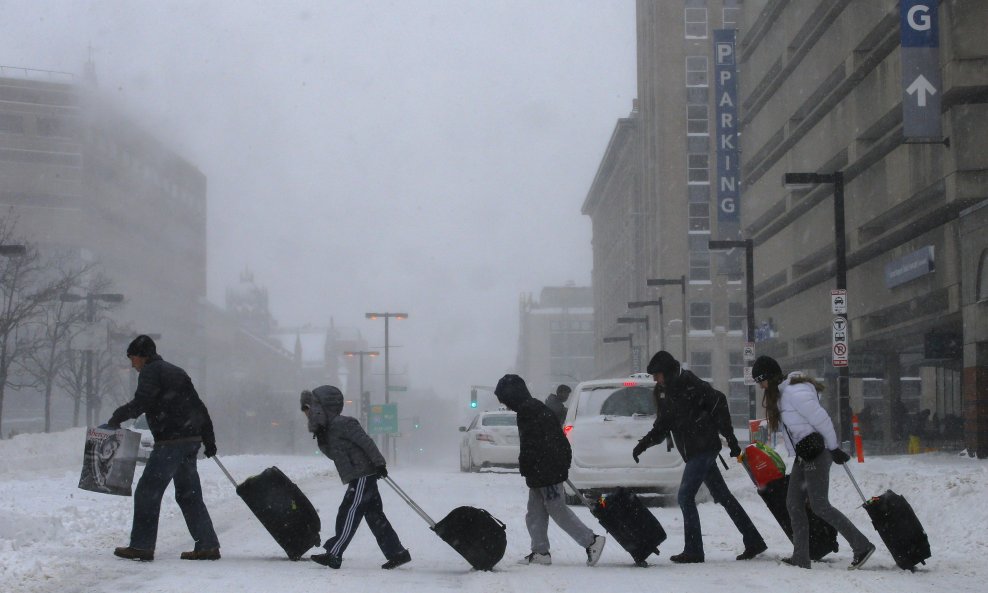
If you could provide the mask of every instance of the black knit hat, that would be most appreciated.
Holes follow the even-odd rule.
[[[663,374],[663,378],[670,379],[679,373],[680,363],[669,353],[663,350],[656,353],[649,362],[647,368],[648,373],[654,375],[659,373]]]
[[[143,334],[138,336],[128,345],[127,352],[127,356],[138,356],[148,358],[150,358],[156,355],[156,346],[152,338]]]
[[[752,378],[757,383],[768,380],[779,379],[782,377],[782,371],[780,366],[776,360],[768,356],[762,355],[755,360],[752,367]]]

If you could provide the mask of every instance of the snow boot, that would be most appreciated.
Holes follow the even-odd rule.
[[[380,567],[383,569],[390,570],[407,563],[411,561],[410,552],[406,549],[401,552],[389,560]]]
[[[744,551],[739,555],[735,559],[739,561],[752,559],[763,552],[767,550],[767,546],[764,541],[759,544],[751,547],[746,547]]]

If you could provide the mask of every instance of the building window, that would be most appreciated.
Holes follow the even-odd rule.
[[[745,305],[738,302],[729,302],[729,331],[735,331],[739,332],[743,331],[746,324],[747,315]]]
[[[737,7],[725,7],[723,10],[723,28],[728,29],[737,29],[740,21],[741,13],[741,9]]]
[[[718,262],[718,273],[727,277],[728,282],[739,282],[743,279],[742,266],[742,258],[745,254],[744,250],[738,249],[735,249],[719,253]]]
[[[711,316],[711,302],[690,302],[690,331],[710,331],[712,327]]]
[[[690,273],[689,278],[690,282],[709,282],[711,278],[710,267],[710,252],[708,246],[709,234],[705,233],[703,234],[694,234],[689,237],[689,255]]]
[[[688,39],[703,39],[707,38],[707,8],[685,8],[685,37]]]
[[[706,56],[686,56],[686,87],[708,87],[708,60]]]
[[[689,211],[689,233],[698,232],[709,233],[710,229],[710,208],[709,203],[691,203],[688,205]]]
[[[708,351],[690,351],[690,370],[697,376],[708,381],[712,380],[712,353]]]
[[[687,105],[687,136],[709,136],[709,123],[708,106],[704,104],[702,105]]]
[[[709,154],[705,153],[691,153],[687,155],[688,175],[688,184],[696,184],[709,185],[710,181],[709,168]]]
[[[744,376],[744,368],[745,366],[743,358],[743,353],[739,351],[731,351],[729,354],[729,379],[741,379],[743,382]]]

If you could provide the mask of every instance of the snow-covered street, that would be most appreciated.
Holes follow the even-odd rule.
[[[525,592],[546,591],[746,591],[869,592],[982,591],[988,578],[985,494],[988,490],[988,465],[962,457],[930,454],[910,457],[873,458],[852,468],[868,496],[891,487],[908,498],[928,530],[934,557],[914,575],[898,569],[856,501],[857,495],[840,469],[833,477],[832,502],[854,519],[880,548],[863,571],[846,571],[851,555],[842,539],[842,550],[808,572],[782,565],[777,560],[791,552],[790,544],[737,466],[726,474],[727,479],[770,545],[769,551],[750,563],[733,560],[741,548],[740,538],[723,511],[710,502],[700,505],[707,562],[701,565],[673,565],[667,558],[682,548],[682,522],[678,507],[652,509],[669,533],[660,557],[651,557],[649,569],[636,568],[617,542],[609,541],[598,567],[586,568],[584,551],[555,527],[551,527],[553,566],[518,566],[515,561],[529,551],[524,516],[527,493],[522,478],[514,472],[467,474],[458,472],[453,459],[437,468],[396,467],[391,476],[437,520],[459,504],[484,507],[507,524],[509,549],[493,573],[476,573],[385,485],[380,486],[386,509],[414,562],[389,573],[378,568],[384,559],[366,526],[361,528],[345,556],[343,568],[336,572],[307,560],[291,563],[239,498],[216,466],[208,460],[199,462],[207,503],[222,544],[223,559],[217,562],[182,562],[177,555],[192,544],[170,490],[164,502],[155,562],[139,563],[114,558],[112,549],[128,542],[133,499],[85,492],[77,488],[84,433],[80,428],[52,435],[24,435],[0,443],[0,592],[164,592],[319,591],[328,589],[350,593],[389,591]],[[240,480],[275,464],[298,483],[319,510],[325,538],[329,536],[343,489],[328,460],[315,452],[310,456],[240,456],[223,458],[231,472]],[[599,530],[585,508],[576,511]]]

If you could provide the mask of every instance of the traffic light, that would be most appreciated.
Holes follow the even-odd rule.
[[[414,429],[419,429],[420,427],[420,420],[419,416],[414,416],[413,419],[413,425]]]
[[[478,406],[477,395],[477,390],[475,389],[471,389],[471,393],[470,406],[472,408],[477,408]]]

